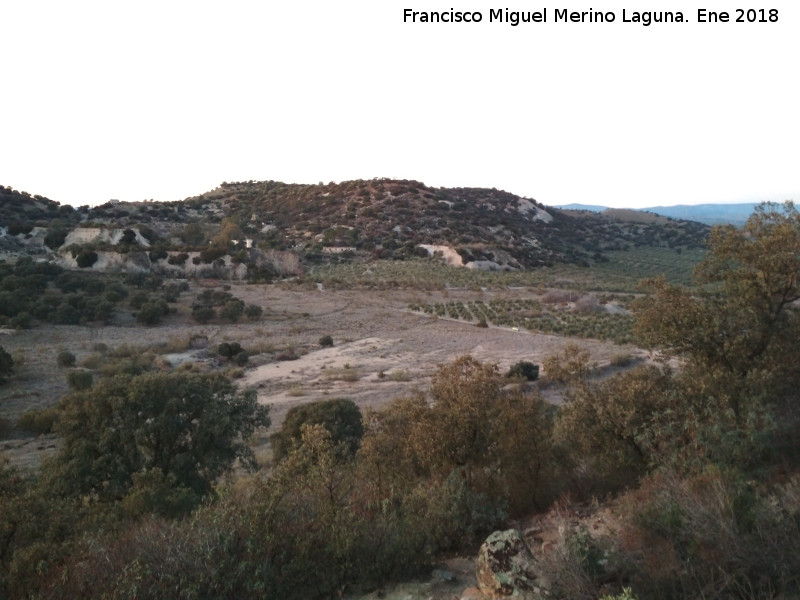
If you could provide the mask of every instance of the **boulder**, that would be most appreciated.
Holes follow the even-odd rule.
[[[490,598],[517,598],[521,600],[540,598],[544,595],[543,583],[537,574],[535,558],[518,530],[512,529],[504,531],[497,531],[491,534],[480,548],[476,569],[476,576],[479,589]]]

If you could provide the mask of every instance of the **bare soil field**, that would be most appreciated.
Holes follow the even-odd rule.
[[[53,406],[68,389],[64,370],[57,366],[58,351],[68,350],[76,355],[78,365],[102,345],[112,349],[125,345],[152,349],[166,365],[195,360],[221,366],[211,350],[223,341],[238,342],[251,353],[251,360],[239,381],[240,386],[257,390],[259,401],[271,407],[272,431],[279,427],[287,410],[296,405],[326,398],[348,397],[362,407],[381,405],[394,398],[417,390],[426,391],[437,366],[465,354],[498,365],[501,371],[523,359],[537,364],[572,341],[591,351],[592,360],[603,366],[622,351],[641,357],[645,353],[633,347],[622,348],[609,342],[542,335],[500,327],[479,328],[467,322],[427,316],[407,310],[408,302],[526,297],[525,289],[486,292],[451,290],[445,292],[393,291],[333,291],[289,285],[233,284],[230,292],[247,303],[262,306],[264,315],[255,322],[196,324],[188,315],[195,288],[184,294],[178,311],[158,327],[141,327],[122,314],[115,326],[43,326],[29,330],[4,332],[0,342],[21,364],[12,380],[0,389],[0,417],[13,420],[27,410]],[[9,438],[0,442],[0,453],[18,465],[33,466],[57,447],[56,438],[49,436],[32,437],[14,430]],[[190,348],[189,339],[200,337],[208,340],[208,350]],[[318,342],[324,334],[333,337],[334,347],[322,348]]]

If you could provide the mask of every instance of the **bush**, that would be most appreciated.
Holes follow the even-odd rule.
[[[14,371],[14,361],[11,355],[0,345],[0,384],[5,383],[10,376]]]
[[[507,377],[522,377],[529,381],[537,381],[539,374],[539,366],[527,361],[520,361],[511,366],[507,374]]]
[[[17,425],[19,428],[29,432],[41,435],[51,433],[60,413],[58,407],[52,407],[44,409],[36,410],[31,410],[24,413],[17,419]]]
[[[263,310],[259,305],[250,304],[245,307],[244,312],[248,319],[252,320],[256,320],[262,316]]]
[[[163,299],[158,301],[148,302],[142,305],[141,308],[137,314],[137,322],[144,325],[156,325],[160,323],[164,315],[169,313],[169,309],[167,304]]]
[[[152,507],[163,514],[174,514],[176,507],[172,495],[191,496],[196,501],[213,490],[217,478],[230,469],[238,459],[244,467],[255,468],[254,455],[246,440],[259,427],[269,426],[268,408],[258,404],[254,391],[240,392],[228,379],[218,374],[164,373],[147,373],[139,376],[118,376],[103,380],[91,388],[71,393],[61,402],[62,414],[57,427],[64,441],[58,455],[46,468],[56,490],[64,495],[83,498],[91,495],[97,501],[115,503],[133,494],[127,501]]]
[[[91,250],[82,250],[76,257],[77,266],[80,268],[87,268],[92,266],[96,263],[98,259],[98,255],[95,251]]]
[[[342,443],[352,456],[359,447],[364,431],[361,412],[357,405],[350,399],[339,398],[330,400],[320,401],[293,407],[289,410],[280,431],[272,435],[270,439],[276,461],[285,458],[289,453],[301,440],[303,426],[316,425],[321,425],[330,433],[332,441],[337,444]]]
[[[45,236],[44,241],[45,245],[52,250],[57,250],[65,241],[68,233],[65,229],[55,228],[50,228]]]
[[[230,360],[235,356],[243,352],[242,348],[238,342],[223,342],[218,345],[217,349],[217,353],[221,356],[225,358]]]
[[[75,366],[76,362],[76,358],[74,354],[65,350],[63,350],[58,353],[57,358],[57,363],[59,367],[64,368],[70,368]]]
[[[221,318],[228,320],[232,322],[237,322],[244,310],[244,304],[241,300],[235,299],[226,302],[221,308],[219,313]]]
[[[168,259],[168,264],[173,265],[180,266],[185,264],[189,257],[188,253],[180,253],[176,255],[170,255]]]
[[[91,372],[83,370],[72,370],[67,373],[67,383],[72,390],[85,390],[91,388],[93,384],[93,375]]]
[[[201,324],[205,324],[212,320],[216,317],[216,313],[213,307],[208,305],[199,305],[194,307],[192,312],[192,316],[194,320]]]
[[[323,347],[323,348],[328,347],[333,347],[334,343],[333,338],[329,335],[323,335],[319,340],[319,345]]]

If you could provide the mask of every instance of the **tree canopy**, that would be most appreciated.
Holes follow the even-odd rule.
[[[687,288],[669,284],[662,278],[645,281],[646,296],[635,303],[636,320],[635,333],[647,347],[658,349],[664,357],[679,357],[685,359],[687,368],[694,371],[698,379],[713,381],[716,388],[727,387],[730,407],[739,417],[744,412],[743,397],[756,398],[768,393],[773,396],[794,386],[800,378],[797,360],[786,360],[797,352],[800,339],[800,316],[792,305],[800,296],[800,214],[791,201],[781,205],[767,203],[758,207],[743,229],[727,226],[715,227],[710,234],[708,255],[694,270],[695,287]]]
[[[154,485],[164,490],[181,490],[197,499],[211,491],[216,478],[232,467],[237,459],[247,466],[255,467],[254,454],[245,441],[257,427],[269,426],[268,408],[257,404],[254,391],[240,393],[228,379],[218,374],[149,373],[137,376],[119,376],[100,382],[88,389],[74,392],[62,401],[62,414],[56,427],[63,437],[62,449],[49,467],[50,475],[57,486],[68,493],[90,496],[102,501],[122,500],[135,486]]]

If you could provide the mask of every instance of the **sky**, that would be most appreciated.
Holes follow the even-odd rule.
[[[620,207],[800,199],[800,5],[782,0],[767,5],[777,11],[777,22],[734,23],[737,14],[732,3],[703,4],[617,0],[584,4],[437,0],[337,0],[120,1],[4,0],[0,5],[0,74],[0,184],[75,206],[117,200],[179,200],[211,190],[224,181],[263,180],[309,183],[388,177],[419,180],[430,186],[498,188],[554,206],[575,202]],[[404,23],[406,8],[416,11],[478,11],[481,23]],[[643,24],[623,21],[623,11],[681,12],[688,22]],[[547,12],[547,23],[489,22],[491,9]],[[554,22],[555,10],[613,12],[614,22]],[[729,12],[731,22],[698,23],[698,8]]]

